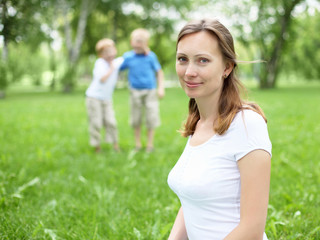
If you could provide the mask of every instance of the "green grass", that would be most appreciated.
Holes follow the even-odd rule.
[[[162,126],[156,131],[155,141],[156,151],[150,154],[144,152],[134,153],[133,133],[128,124],[128,90],[116,90],[114,97],[114,102],[120,137],[121,153],[113,152],[111,146],[104,144],[102,154],[95,154],[88,144],[87,120],[83,92],[78,92],[68,95],[57,93],[25,93],[9,92],[6,99],[0,102],[0,239],[166,239],[168,235],[179,207],[179,201],[167,185],[167,176],[183,150],[186,141],[176,133],[187,113],[187,99],[181,89],[168,89],[166,98],[161,101]],[[249,93],[250,99],[257,101],[262,107],[267,115],[269,132],[273,145],[272,170],[270,201],[266,231],[269,239],[320,239],[320,200],[319,196],[320,170],[320,85],[310,87],[285,88],[263,91],[254,89]]]

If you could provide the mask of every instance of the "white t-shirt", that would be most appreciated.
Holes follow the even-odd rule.
[[[112,95],[118,78],[119,68],[123,61],[123,57],[120,57],[113,60],[114,69],[113,71],[109,77],[105,82],[101,82],[101,77],[107,73],[110,67],[108,62],[102,58],[98,58],[95,63],[93,71],[93,79],[90,85],[86,91],[86,96],[101,100],[105,100],[110,101],[112,100]]]
[[[203,144],[196,146],[189,145],[190,137],[180,158],[169,174],[168,179],[168,183],[171,189],[178,195],[182,206],[187,233],[190,240],[222,240],[239,224],[240,218],[240,173],[236,162],[253,150],[262,149],[271,154],[271,143],[268,134],[267,126],[262,116],[251,110],[244,110],[237,114],[225,134],[221,135],[215,135]],[[268,239],[264,233],[264,240]]]

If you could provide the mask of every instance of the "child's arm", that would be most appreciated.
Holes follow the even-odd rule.
[[[160,71],[159,69],[157,73],[158,89],[158,96],[159,98],[163,98],[165,95],[164,80],[164,75],[162,69],[160,69]]]
[[[109,77],[115,68],[114,67],[113,63],[111,62],[109,62],[109,66],[110,66],[106,74],[104,75],[100,78],[100,82],[102,83],[106,82]]]

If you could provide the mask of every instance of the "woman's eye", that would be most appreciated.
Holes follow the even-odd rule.
[[[205,63],[209,62],[209,60],[204,58],[202,58],[198,61],[200,61],[200,63]]]
[[[176,59],[180,62],[186,62],[187,60],[187,58],[185,57],[179,57]]]

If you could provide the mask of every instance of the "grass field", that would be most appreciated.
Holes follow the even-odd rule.
[[[115,153],[109,145],[104,144],[102,153],[96,155],[88,145],[87,119],[82,91],[67,95],[59,93],[23,93],[9,92],[6,99],[0,101],[0,239],[113,239],[166,239],[168,235],[179,207],[179,201],[167,185],[167,176],[183,150],[186,140],[176,133],[187,113],[187,99],[181,89],[168,89],[166,98],[161,101],[162,126],[156,131],[155,142],[156,150],[150,154],[143,152],[133,153],[133,133],[128,124],[128,90],[116,90],[114,97],[114,102],[120,136],[121,153]],[[249,92],[250,99],[259,103],[267,114],[269,132],[273,145],[272,170],[270,201],[266,230],[269,239],[320,239],[320,199],[319,195],[320,179],[320,84],[312,87],[283,88],[265,91],[253,89]]]

